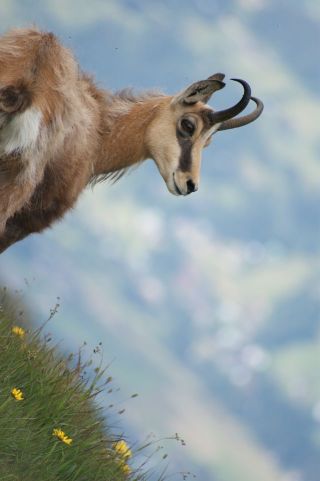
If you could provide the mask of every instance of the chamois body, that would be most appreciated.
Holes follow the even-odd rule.
[[[112,176],[118,176],[129,167],[150,157],[154,159],[170,191],[175,194],[186,194],[196,189],[200,162],[190,162],[191,146],[199,159],[202,148],[221,124],[216,122],[205,128],[205,119],[198,128],[199,134],[193,145],[189,142],[189,160],[178,166],[179,159],[188,149],[187,140],[176,134],[176,124],[187,105],[184,99],[156,94],[147,94],[135,97],[125,92],[113,94],[97,87],[92,79],[81,71],[71,52],[60,44],[54,34],[41,32],[36,29],[16,29],[0,37],[0,253],[10,245],[32,233],[41,231],[63,216],[65,212],[73,206],[82,191],[88,184]],[[204,108],[203,98],[198,98],[188,104],[188,115],[214,111]],[[223,88],[222,74],[217,74],[214,80],[209,80],[211,91]],[[171,157],[177,165],[171,170]],[[165,144],[166,135],[170,137]],[[171,133],[174,139],[170,141]]]
[[[132,102],[124,100],[123,95],[113,95],[97,88],[91,78],[82,73],[70,52],[61,45],[52,34],[41,33],[36,30],[17,30],[0,39],[0,87],[15,85],[26,102],[16,113],[0,113],[0,250],[4,250],[7,246],[33,232],[40,232],[62,216],[73,206],[82,190],[90,183],[101,176],[115,173],[145,158],[147,154],[141,142],[143,131],[137,122],[135,108],[125,122],[122,113],[128,111]],[[148,112],[148,101],[143,106],[138,101],[136,110],[146,110],[141,122],[150,121],[155,109]],[[117,138],[123,128],[127,143],[117,142]],[[134,141],[129,143],[128,127],[131,122],[135,125],[129,131]]]

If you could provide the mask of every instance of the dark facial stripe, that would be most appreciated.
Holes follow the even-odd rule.
[[[179,166],[181,171],[186,172],[191,170],[192,160],[192,145],[193,147],[192,141],[188,139],[185,139],[180,143],[181,151],[179,162]]]
[[[177,131],[176,135],[181,149],[181,152],[179,162],[179,167],[182,172],[186,172],[191,170],[192,160],[192,148],[193,144],[191,139],[186,138],[182,138],[178,131]]]

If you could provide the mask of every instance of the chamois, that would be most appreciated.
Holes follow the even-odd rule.
[[[225,110],[215,111],[206,105],[212,94],[225,86],[223,74],[219,73],[193,84],[177,95],[169,96],[157,93],[134,95],[129,90],[113,93],[98,88],[91,77],[81,71],[71,52],[60,43],[54,34],[31,28],[11,30],[0,38],[0,252],[32,233],[40,232],[64,215],[75,203],[82,190],[88,185],[108,178],[119,179],[128,168],[149,158],[154,160],[170,192],[175,195],[186,195],[198,189],[202,148],[208,145],[213,134],[218,131],[239,127],[255,120],[263,111],[263,104],[258,98],[251,97],[251,88],[244,80],[234,79],[242,85],[244,92],[240,102]],[[254,111],[241,117],[234,118],[245,109],[251,99],[257,104]]]

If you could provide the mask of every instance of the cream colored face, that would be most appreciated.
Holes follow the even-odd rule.
[[[163,103],[160,108],[158,114],[149,127],[147,135],[147,142],[151,157],[153,158],[170,192],[175,195],[187,195],[197,190],[199,186],[202,149],[208,145],[214,132],[218,129],[220,124],[212,125],[210,122],[210,115],[214,111],[201,101],[188,105],[177,102],[173,102],[169,100]]]
[[[241,79],[231,79],[243,85],[243,97],[233,106],[215,113],[207,104],[212,94],[225,86],[223,73],[217,73],[205,79],[194,83],[173,97],[163,97],[156,106],[156,115],[147,129],[146,136],[146,146],[149,154],[154,160],[170,192],[175,195],[186,195],[197,190],[199,186],[202,149],[208,145],[213,134],[218,130],[226,130],[246,125],[259,117],[263,110],[263,103],[255,97],[251,97],[251,89],[249,84]],[[247,106],[251,99],[256,103],[256,110],[247,115],[237,117]]]

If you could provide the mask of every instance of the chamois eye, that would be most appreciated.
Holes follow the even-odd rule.
[[[195,127],[195,123],[191,120],[187,118],[183,118],[180,123],[180,130],[181,134],[185,137],[189,136],[191,137],[195,131],[196,125]]]

